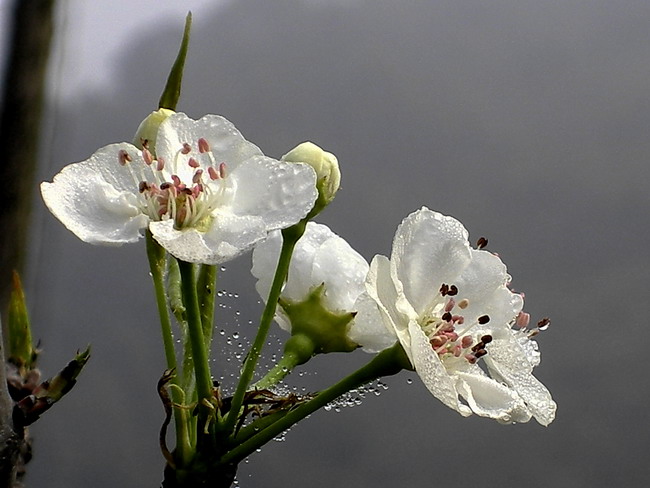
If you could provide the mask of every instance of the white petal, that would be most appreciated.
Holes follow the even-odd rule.
[[[366,280],[366,293],[376,301],[379,310],[384,318],[386,324],[396,332],[408,355],[410,347],[410,337],[408,333],[408,327],[409,317],[396,308],[396,303],[398,299],[398,291],[390,274],[390,261],[385,256],[377,255],[372,260]]]
[[[281,248],[282,240],[280,231],[274,231],[269,233],[267,238],[261,241],[256,244],[252,255],[252,265],[251,272],[257,280],[255,287],[258,293],[265,302],[269,293],[277,265]]]
[[[193,228],[188,228],[179,230],[175,229],[171,220],[151,223],[149,227],[154,238],[170,253],[179,259],[190,262],[214,265],[227,262],[252,248],[255,243],[263,239],[266,235],[266,226],[260,218],[248,216],[241,217],[224,213],[217,216],[207,232],[200,232]]]
[[[261,156],[254,156],[233,170],[229,177],[236,181],[236,187],[229,211],[238,216],[250,215],[260,217],[264,222],[268,231],[287,227],[296,223],[305,216],[312,208],[317,195],[315,184],[315,172],[310,166],[298,163],[287,163]]]
[[[289,276],[282,293],[283,297],[287,298],[294,301],[301,301],[305,299],[313,287],[321,285],[326,280],[319,277],[314,278],[313,272],[318,250],[326,241],[336,235],[326,226],[309,222],[307,226],[304,234],[298,242],[294,250],[289,271]],[[278,248],[276,258],[279,254],[280,248]],[[274,234],[280,236],[279,232]]]
[[[312,271],[312,282],[316,285],[325,282],[325,293],[324,298],[325,304],[331,311],[353,311],[353,307],[356,300],[365,289],[365,280],[370,267],[365,259],[360,255],[343,239],[330,231],[332,236],[316,249]]]
[[[419,376],[429,391],[442,402],[449,407],[457,411],[464,416],[469,416],[472,412],[468,407],[460,402],[458,396],[458,392],[455,385],[455,381],[448,373],[438,354],[434,352],[428,339],[417,323],[411,321],[408,328],[411,341],[409,345],[412,359],[411,360]]]
[[[145,178],[151,176],[150,169],[144,164],[140,151],[129,143],[108,145],[94,153],[88,160],[66,166],[54,178],[52,183],[41,183],[41,190],[44,201],[52,213],[70,230],[86,243],[119,245],[136,241],[141,237],[141,229],[145,228],[149,219],[143,214],[138,205],[138,189],[139,177]],[[124,166],[119,165],[119,150],[127,150],[133,161]],[[129,169],[135,170],[137,176],[131,173]]]
[[[398,228],[393,243],[391,262],[396,276],[404,285],[404,294],[417,313],[421,314],[439,292],[440,286],[444,283],[452,285],[461,274],[470,261],[470,248],[467,240],[468,234],[462,224],[456,220],[423,207],[405,218]]]
[[[546,426],[552,422],[555,416],[556,405],[552,398],[550,393],[543,384],[532,375],[533,366],[528,359],[527,354],[513,333],[505,332],[494,337],[493,341],[488,346],[488,354],[483,358],[492,376],[502,381],[511,387],[523,400],[539,423]]]
[[[516,393],[500,383],[484,375],[458,372],[456,374],[458,391],[468,403],[473,412],[478,415],[495,419],[503,423],[526,422],[530,419],[531,415],[525,404]]]
[[[190,181],[194,170],[186,164],[190,157],[197,157],[198,147],[196,147],[199,138],[205,138],[209,144],[215,164],[226,163],[228,171],[232,172],[239,164],[253,156],[262,155],[261,151],[257,146],[246,140],[230,121],[220,116],[214,115],[207,115],[198,120],[193,120],[183,113],[176,113],[167,118],[159,127],[156,144],[156,152],[158,157],[162,156],[171,165],[170,172],[178,175],[182,181]],[[177,154],[185,142],[191,145],[192,152],[185,155]]]
[[[354,342],[360,345],[366,353],[376,353],[394,345],[397,340],[398,340],[393,327],[385,323],[385,319],[379,309],[375,300],[370,297],[367,293],[362,293],[358,298],[354,306],[357,314],[351,325],[347,335]]]

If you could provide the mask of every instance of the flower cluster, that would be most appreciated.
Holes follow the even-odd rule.
[[[341,238],[324,225],[309,223],[294,252],[275,318],[282,328],[311,337],[314,353],[361,348],[368,352],[379,352],[399,342],[422,381],[433,395],[462,415],[474,413],[504,422],[524,422],[533,417],[545,426],[553,420],[556,408],[547,389],[531,374],[540,357],[532,332],[526,328],[530,317],[523,310],[523,297],[509,289],[510,277],[499,257],[485,250],[470,248],[467,231],[457,220],[423,208],[408,216],[397,229],[390,258],[376,255],[370,265]],[[296,223],[310,212],[318,198],[327,204],[332,200],[340,180],[337,159],[309,142],[299,146],[279,161],[265,156],[223,117],[208,115],[196,121],[179,112],[157,111],[141,124],[134,144],[113,144],[100,149],[86,161],[66,166],[50,183],[42,183],[42,196],[53,214],[84,241],[97,244],[120,244],[139,240],[144,227],[172,255],[184,261],[212,264],[225,262],[255,246],[252,273],[258,278],[257,291],[266,300],[281,250],[282,237],[279,231]],[[311,304],[331,313],[316,313]]]
[[[536,333],[525,329],[530,316],[522,311],[523,298],[508,288],[510,277],[500,259],[490,252],[470,247],[466,230],[457,220],[423,208],[404,219],[394,238],[391,258],[376,255],[370,266],[344,241],[322,225],[310,224],[305,235],[298,245],[282,297],[287,301],[304,301],[312,291],[320,287],[324,290],[322,305],[335,313],[354,313],[346,328],[347,338],[370,353],[380,351],[399,341],[416,371],[430,392],[448,406],[465,416],[474,413],[506,423],[527,421],[533,416],[544,426],[554,419],[555,405],[548,391],[532,374],[533,367],[539,363],[538,345],[530,338]],[[268,292],[273,263],[277,261],[280,249],[280,235],[274,234],[256,247],[253,257],[253,274],[258,278],[257,289],[263,298]],[[275,318],[284,330],[291,330],[291,322],[281,307]]]
[[[484,249],[487,241],[481,237],[476,249],[470,246],[466,229],[456,220],[424,207],[407,216],[397,228],[390,257],[378,255],[369,263],[344,240],[326,226],[311,221],[332,202],[339,189],[341,176],[337,157],[310,142],[301,143],[278,160],[266,156],[223,117],[210,114],[196,120],[176,111],[191,22],[189,14],[181,47],[158,106],[140,125],[132,142],[105,145],[86,160],[64,167],[53,179],[40,185],[46,206],[71,231],[87,243],[113,245],[136,242],[145,235],[167,366],[157,388],[166,413],[160,434],[161,452],[167,461],[164,486],[203,486],[208,479],[216,486],[231,486],[239,462],[320,408],[371,381],[407,370],[415,371],[429,391],[445,405],[465,416],[475,414],[506,423],[526,422],[533,418],[545,426],[554,421],[556,405],[547,389],[532,375],[541,358],[533,337],[548,326],[548,318],[529,328],[530,317],[523,309],[523,296],[510,290],[510,278],[500,258]],[[232,394],[227,396],[213,378],[210,354],[214,325],[217,266],[251,250],[256,289],[266,304]],[[373,355],[363,367],[314,395],[284,394],[277,386],[295,368],[317,355],[359,349]],[[289,335],[281,358],[261,376],[258,363],[274,319]],[[173,418],[176,437],[174,450],[167,448],[167,428]]]

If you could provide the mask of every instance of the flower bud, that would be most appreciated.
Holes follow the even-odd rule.
[[[316,171],[317,177],[316,185],[319,193],[319,196],[310,215],[312,217],[316,215],[332,201],[339,188],[341,177],[337,159],[333,154],[325,151],[318,146],[310,142],[303,142],[282,157],[283,161],[308,164]]]
[[[155,144],[158,130],[163,121],[176,112],[162,108],[153,112],[142,121],[137,130],[133,140],[133,144],[140,149],[143,149],[145,145],[150,152],[155,156]]]

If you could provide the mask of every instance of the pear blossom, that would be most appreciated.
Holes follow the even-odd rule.
[[[303,235],[296,245],[292,257],[287,280],[280,296],[280,303],[291,304],[308,302],[309,298],[315,296],[319,302],[317,306],[325,309],[335,316],[347,317],[344,333],[347,340],[356,346],[363,346],[366,351],[378,351],[395,344],[397,338],[378,323],[359,328],[354,319],[356,313],[355,304],[365,289],[365,281],[369,267],[367,261],[344,240],[329,229],[326,225],[309,222]],[[282,239],[280,231],[271,232],[267,239],[257,244],[253,252],[252,274],[257,278],[256,288],[260,296],[266,301],[269,293],[280,253]],[[292,332],[292,321],[281,305],[276,310],[275,319],[282,329]],[[319,315],[314,309],[313,316]]]
[[[86,243],[119,245],[138,241],[147,227],[156,241],[174,256],[185,261],[215,264],[227,261],[250,249],[270,231],[291,226],[306,216],[317,198],[314,169],[305,164],[290,164],[264,156],[259,148],[245,139],[232,123],[220,116],[208,115],[196,121],[182,113],[154,113],[140,127],[138,135],[152,133],[134,144],[126,143],[111,144],[100,149],[87,160],[64,167],[51,181],[40,184],[43,198],[50,211],[70,230]]]
[[[466,417],[473,413],[498,420],[503,423],[526,422],[533,416],[541,425],[548,425],[554,418],[556,407],[549,392],[532,374],[533,368],[539,364],[540,358],[536,342],[531,339],[539,329],[528,329],[529,315],[522,311],[523,297],[509,289],[510,278],[505,266],[497,256],[483,249],[473,249],[469,244],[467,231],[459,221],[424,207],[405,218],[396,231],[390,259],[380,254],[373,259],[366,283],[366,293],[361,296],[356,306],[359,312],[355,319],[356,324],[381,323],[398,338],[415,370],[431,393],[445,404]],[[537,324],[542,329],[548,324],[546,319]]]

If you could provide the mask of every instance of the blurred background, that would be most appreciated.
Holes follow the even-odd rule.
[[[650,322],[649,291],[650,5],[646,0],[572,0],[542,2],[535,0],[379,0],[97,1],[67,0],[58,5],[37,181],[49,180],[66,164],[82,160],[107,143],[130,140],[141,119],[154,109],[177,50],[187,9],[195,18],[179,109],[196,118],[206,113],[223,114],[268,155],[279,157],[301,141],[310,140],[338,155],[343,175],[341,192],[320,218],[369,260],[377,253],[388,254],[395,228],[406,215],[424,205],[460,219],[469,230],[473,242],[483,235],[508,266],[515,289],[526,292],[526,308],[536,320],[549,315],[553,324],[539,339],[543,360],[535,375],[548,386],[558,404],[557,420],[546,429],[535,423],[506,426],[479,417],[463,418],[429,395],[413,374],[387,378],[379,396],[370,393],[359,407],[317,413],[291,430],[284,442],[272,442],[239,469],[240,487],[394,487],[398,486],[571,487],[647,486],[650,479],[648,422]],[[91,342],[94,354],[74,390],[33,427],[34,455],[26,479],[28,487],[154,487],[161,482],[163,463],[156,439],[164,414],[154,387],[165,366],[143,243],[119,248],[96,247],[82,243],[47,212],[35,186],[25,285],[35,333],[44,351],[40,365],[46,375],[55,372],[79,349]],[[249,255],[227,265],[218,287],[225,292],[218,314],[215,353],[236,353],[253,332],[261,310],[251,285]],[[369,357],[361,352],[318,357],[287,383],[313,392],[365,363]],[[226,385],[237,358],[214,361]],[[2,47],[6,46],[8,0],[0,1]],[[280,347],[272,338],[266,361]]]

